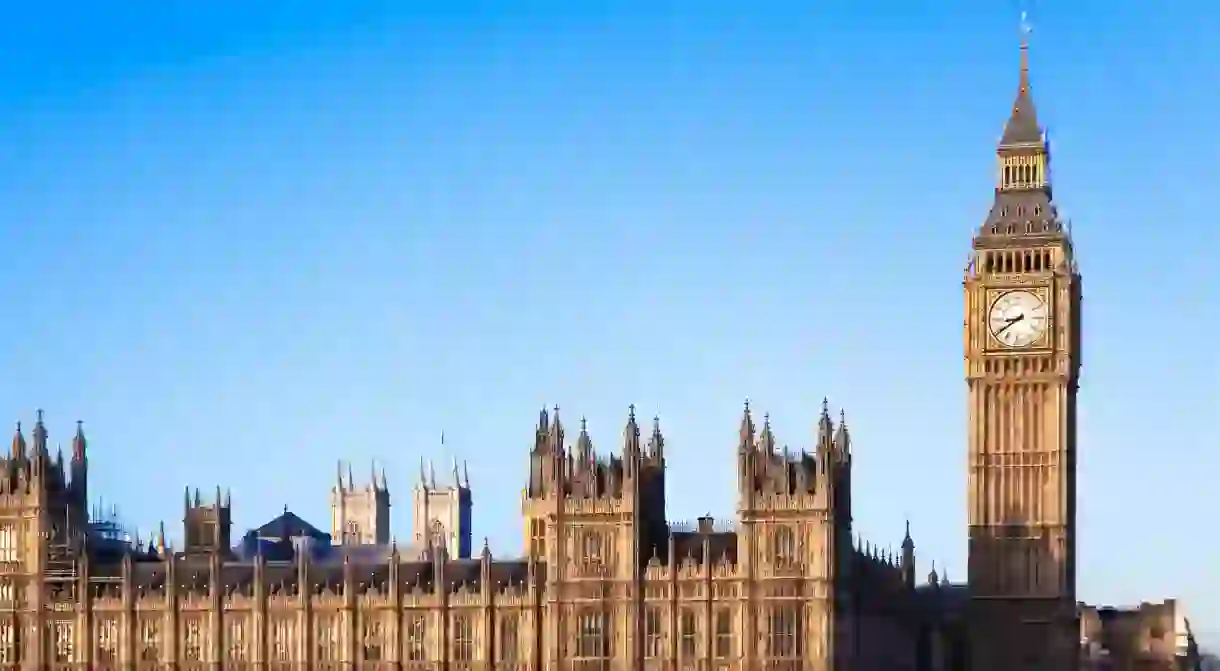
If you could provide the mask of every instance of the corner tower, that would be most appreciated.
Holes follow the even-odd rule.
[[[971,668],[978,669],[1075,669],[1078,640],[1075,575],[1076,459],[1076,410],[1080,352],[1081,283],[1069,234],[1052,201],[1049,145],[1037,119],[1029,82],[1028,41],[1021,39],[1019,89],[998,148],[997,184],[992,208],[973,241],[971,262],[965,276],[965,355],[968,396],[968,499]]]

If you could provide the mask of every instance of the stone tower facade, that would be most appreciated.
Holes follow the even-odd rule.
[[[339,463],[337,474],[337,481],[331,492],[332,542],[337,545],[384,545],[390,542],[390,496],[384,472],[378,474],[375,468],[371,470],[369,482],[360,488],[355,483],[350,464]]]
[[[88,506],[86,441],[79,422],[72,444],[71,462],[65,466],[63,453],[50,454],[42,410],[38,414],[28,445],[19,422],[0,476],[0,564],[5,579],[0,584],[0,601],[9,613],[6,623],[0,627],[0,664],[7,665],[17,661],[14,649],[20,642],[22,632],[30,642],[27,647],[28,668],[49,668],[49,662],[71,652],[76,644],[73,618],[57,617],[56,601],[75,598],[79,593],[75,555],[79,537],[88,531]]]
[[[633,408],[629,414],[620,451],[598,455],[583,420],[574,443],[568,448],[558,412],[540,414],[523,502],[527,560],[547,567],[541,605],[543,632],[542,667],[576,668],[875,669],[914,669],[917,656],[917,599],[913,581],[914,545],[909,536],[903,541],[903,558],[851,540],[851,443],[845,422],[834,423],[824,403],[813,453],[782,448],[765,416],[759,429],[748,406],[742,416],[737,443],[738,519],[727,524],[703,517],[690,527],[665,521],[665,440],[656,421],[648,439],[643,441]]]
[[[973,669],[1074,669],[1078,656],[1079,629],[1076,606],[1076,409],[1080,356],[1081,282],[1069,233],[1052,200],[1049,144],[1038,123],[1029,84],[1028,46],[1021,42],[1019,88],[998,148],[998,174],[993,207],[974,239],[972,258],[965,277],[965,356],[968,397],[970,653]]]
[[[421,462],[420,477],[413,490],[412,539],[417,546],[443,547],[451,558],[470,558],[472,554],[472,510],[473,502],[468,474],[464,466],[460,471],[458,463],[454,459],[451,472],[452,482],[438,485],[434,468]]]

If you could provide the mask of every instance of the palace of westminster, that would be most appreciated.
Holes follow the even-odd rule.
[[[1035,116],[1023,41],[1018,92],[999,144],[995,201],[972,242],[972,261],[964,277],[969,560],[965,584],[915,576],[915,545],[908,532],[896,557],[858,539],[852,529],[852,439],[846,422],[822,407],[811,452],[779,449],[766,417],[743,411],[738,442],[737,518],[732,525],[709,519],[683,529],[666,521],[666,443],[659,425],[641,428],[631,410],[618,453],[597,457],[583,424],[571,434],[556,411],[540,413],[523,494],[524,557],[504,560],[471,546],[472,499],[468,478],[454,466],[452,482],[440,486],[426,468],[413,490],[412,539],[399,545],[388,538],[390,499],[383,474],[360,486],[341,468],[331,501],[331,534],[324,533],[289,512],[235,540],[231,536],[229,496],[185,494],[182,547],[129,541],[89,513],[87,438],[78,425],[69,460],[50,454],[41,411],[27,438],[19,424],[0,476],[0,669],[310,669],[582,671],[683,670],[1032,670],[1193,668],[1196,647],[1174,601],[1125,609],[1087,607],[1077,601],[1076,500],[1077,391],[1081,342],[1081,282],[1069,232],[1052,202],[1049,146]]]

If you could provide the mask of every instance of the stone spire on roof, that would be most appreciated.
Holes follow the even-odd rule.
[[[1019,46],[1020,60],[1019,85],[1011,114],[1005,126],[1000,143],[1001,147],[1018,145],[1041,144],[1043,140],[1043,133],[1038,121],[1030,87],[1029,72],[1029,38],[1030,29],[1023,12],[1020,48]]]

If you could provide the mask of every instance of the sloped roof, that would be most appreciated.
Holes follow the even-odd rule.
[[[283,513],[265,524],[253,530],[254,535],[260,538],[280,538],[308,537],[329,542],[330,535],[318,529],[286,508]]]

